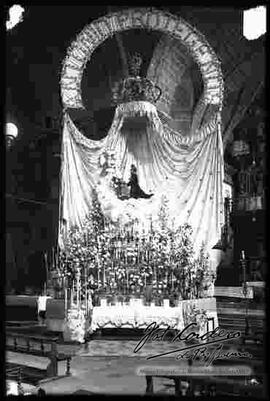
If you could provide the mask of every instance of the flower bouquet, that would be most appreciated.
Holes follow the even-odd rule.
[[[89,323],[87,318],[86,320],[86,314],[84,310],[75,306],[72,306],[68,311],[67,316],[65,320],[64,327],[64,331],[63,335],[65,341],[72,341],[82,343],[84,342],[85,336],[86,333],[89,328]]]

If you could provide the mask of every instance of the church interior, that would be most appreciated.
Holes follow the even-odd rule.
[[[9,390],[15,384],[15,394],[141,394],[207,396],[225,395],[267,397],[265,349],[266,345],[266,189],[266,130],[265,33],[249,40],[244,27],[246,7],[158,6],[154,8],[123,6],[26,6],[18,24],[6,31],[6,88],[5,233],[6,254],[5,285],[6,378]],[[175,336],[193,325],[197,327],[189,335],[197,338],[183,341],[199,351],[188,357],[176,349]],[[210,375],[204,370],[202,344],[212,354],[222,349],[226,354],[212,356]],[[208,337],[211,331],[220,337],[223,331],[230,334],[220,340],[220,348],[215,349]],[[160,333],[138,346],[143,334],[152,327]],[[165,372],[172,364],[177,365],[175,373]],[[232,373],[229,367],[242,368],[242,373]],[[143,365],[147,372],[138,374],[136,369]],[[194,375],[193,368],[202,368],[201,374]],[[187,366],[190,373],[176,372]],[[161,372],[153,370],[152,358]]]

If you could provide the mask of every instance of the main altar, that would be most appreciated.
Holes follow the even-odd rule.
[[[64,61],[61,79],[61,91],[63,107],[63,128],[59,233],[59,247],[56,268],[52,276],[64,293],[65,316],[64,331],[68,337],[82,341],[87,333],[106,327],[146,328],[154,320],[162,326],[169,325],[177,330],[192,322],[197,322],[198,330],[205,330],[218,325],[213,289],[216,276],[216,263],[212,256],[212,249],[219,240],[224,221],[223,202],[223,148],[220,128],[223,92],[223,82],[219,61],[205,38],[183,20],[162,11],[152,9],[129,9],[107,15],[86,26],[73,42]],[[80,85],[84,68],[94,51],[105,39],[130,29],[160,30],[166,40],[186,46],[197,64],[204,84],[200,99],[194,104],[192,120],[188,128],[176,129],[169,112],[171,99],[166,85],[162,82],[160,60],[162,46],[157,46],[146,74],[141,73],[143,60],[138,52],[129,57],[129,75],[114,83],[111,96],[115,111],[111,127],[102,139],[87,138],[73,122],[70,109],[84,109]]]

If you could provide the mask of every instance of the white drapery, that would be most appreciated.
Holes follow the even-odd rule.
[[[145,328],[150,324],[155,322],[161,329],[170,326],[171,329],[184,330],[185,324],[183,313],[188,314],[191,316],[193,307],[206,310],[208,318],[213,319],[213,327],[209,330],[216,328],[218,325],[218,318],[216,308],[216,301],[214,297],[191,300],[185,300],[179,301],[178,306],[174,307],[165,304],[166,301],[164,299],[164,305],[158,306],[151,304],[151,306],[144,306],[141,299],[132,299],[128,305],[122,305],[119,303],[115,305],[102,305],[94,307],[91,324],[91,329],[95,331],[102,328],[117,328],[121,327],[132,328]],[[201,336],[207,329],[206,325],[200,328],[200,331]]]
[[[150,199],[144,200],[133,200],[132,205],[133,210],[140,207],[142,220],[144,210],[152,210],[154,220],[162,194],[166,195],[171,218],[176,226],[180,225],[186,222],[192,226],[196,251],[204,241],[209,250],[218,242],[224,220],[223,211],[223,150],[220,125],[220,115],[217,111],[211,120],[190,136],[186,136],[174,131],[161,121],[155,106],[148,102],[137,101],[119,105],[116,109],[113,121],[107,136],[100,140],[92,140],[85,137],[76,127],[67,113],[64,114],[62,154],[61,189],[60,241],[64,230],[74,225],[83,226],[85,217],[90,211],[92,200],[92,189],[99,185],[101,168],[99,164],[100,157],[106,150],[115,152],[118,169],[123,180],[128,181],[130,173],[130,164],[136,164],[140,186],[146,193],[153,192],[154,196]],[[130,200],[122,201],[114,199],[111,207],[114,208],[114,200],[124,210],[130,208]]]

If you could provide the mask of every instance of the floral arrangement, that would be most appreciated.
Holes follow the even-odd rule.
[[[192,321],[196,322],[199,326],[200,327],[204,327],[207,322],[207,313],[205,309],[198,309],[194,308],[194,312],[193,314]]]
[[[68,311],[67,316],[65,322],[65,328],[64,335],[68,340],[83,343],[85,339],[85,334],[88,328],[87,326],[87,322],[84,310],[81,308],[76,307],[78,306],[72,306]]]
[[[197,293],[197,297],[202,297],[206,296],[213,295],[209,294],[209,291],[213,286],[216,279],[216,272],[211,266],[209,255],[206,253],[204,244],[202,244],[199,256],[195,263],[196,263],[196,265],[197,273],[195,282]]]
[[[130,294],[138,296],[143,295],[147,286],[151,286],[157,293],[153,296],[157,303],[161,303],[164,295],[168,298],[170,294],[174,293],[174,300],[170,302],[176,304],[177,299],[194,299],[208,296],[209,289],[216,279],[216,273],[212,271],[209,257],[203,243],[198,257],[195,258],[192,236],[192,229],[190,225],[186,224],[176,228],[170,223],[166,196],[162,197],[159,213],[159,220],[154,224],[150,223],[150,232],[139,234],[136,230],[137,221],[130,221],[124,224],[114,223],[103,215],[97,193],[93,191],[93,202],[91,212],[85,221],[83,229],[73,228],[68,235],[64,250],[60,254],[60,273],[70,289],[75,281],[75,269],[80,269],[82,273],[80,278],[86,282],[82,286],[82,294],[84,298],[90,274],[94,278],[93,287],[97,290],[107,294],[113,294],[117,291],[125,295]]]
[[[187,326],[191,323],[195,323],[197,324],[197,328],[192,327],[192,331],[196,330],[197,329],[199,333],[203,332],[207,323],[207,314],[206,310],[202,309],[196,307],[196,305],[188,304],[183,309],[183,313],[184,325]]]

